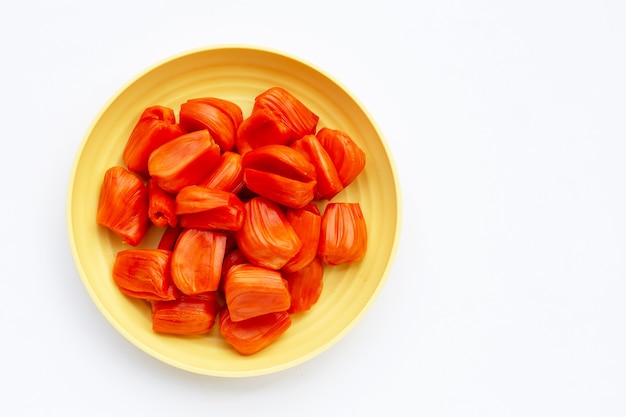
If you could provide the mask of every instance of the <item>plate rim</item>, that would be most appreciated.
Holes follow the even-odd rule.
[[[379,297],[394,266],[401,238],[403,216],[401,186],[397,166],[387,140],[377,121],[364,104],[345,84],[317,65],[295,54],[270,47],[248,44],[217,44],[191,48],[160,59],[145,67],[119,86],[103,104],[93,117],[75,151],[69,176],[66,200],[66,228],[74,266],[84,287],[100,312],[111,326],[132,344],[160,361],[180,369],[202,375],[221,377],[251,377],[275,373],[301,364],[324,352],[350,332],[368,312]],[[363,307],[343,329],[332,337],[327,342],[295,359],[275,365],[249,370],[219,371],[192,366],[162,354],[135,337],[125,328],[117,324],[90,284],[78,252],[72,215],[72,205],[76,175],[84,149],[99,121],[116,100],[134,84],[151,72],[169,63],[199,53],[216,52],[220,50],[232,50],[271,54],[297,62],[319,73],[344,91],[349,98],[355,103],[371,123],[379,138],[388,160],[391,174],[394,181],[394,191],[396,198],[396,221],[393,241],[383,273],[374,290]]]

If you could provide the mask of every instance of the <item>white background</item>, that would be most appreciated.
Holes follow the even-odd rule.
[[[234,416],[337,416],[388,415],[427,416],[626,416],[626,364],[626,3],[621,1],[491,0],[391,1],[111,1],[58,1],[4,1],[0,7],[0,113],[2,142],[0,236],[0,406],[6,416],[207,415]],[[299,56],[341,80],[374,115],[393,152],[401,181],[404,213],[401,243],[388,283],[367,315],[344,339],[323,354],[299,366],[272,375],[243,379],[213,378],[178,370],[145,354],[117,333],[92,303],[74,267],[66,233],[65,204],[71,164],[85,132],[101,107],[125,82],[160,60],[193,48],[224,44],[243,44],[269,47]]]

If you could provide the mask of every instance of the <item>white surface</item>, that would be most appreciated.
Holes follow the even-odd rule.
[[[131,1],[83,2],[75,1],[10,2],[0,6],[0,46],[3,54],[0,79],[3,156],[0,168],[3,180],[0,323],[2,331],[0,381],[3,414],[36,416],[185,415],[319,416],[382,415],[392,408],[414,416],[626,416],[626,256],[626,163],[626,3],[619,1],[472,1],[365,2],[193,1],[165,2]],[[266,46],[298,55],[338,78],[361,99],[378,121],[395,156],[403,188],[404,230],[395,266],[383,293],[361,323],[336,346],[305,364],[277,374],[249,379],[222,379],[191,374],[158,362],[131,345],[106,322],[85,291],[71,259],[65,224],[65,201],[71,164],[86,129],[109,97],[138,72],[171,55],[203,45],[239,43]]]

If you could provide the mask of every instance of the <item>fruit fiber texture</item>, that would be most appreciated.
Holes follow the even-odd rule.
[[[115,166],[108,169],[105,173],[101,188],[96,218],[97,224],[108,228],[121,238],[124,242],[132,246],[136,246],[143,240],[149,225],[148,204],[149,206],[148,189],[139,176],[123,167]]]

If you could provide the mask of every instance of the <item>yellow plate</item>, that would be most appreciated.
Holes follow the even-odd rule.
[[[166,363],[195,373],[227,377],[255,376],[286,369],[314,357],[334,344],[360,320],[379,294],[390,271],[399,240],[401,213],[399,185],[395,166],[382,134],[372,118],[354,96],[324,72],[293,57],[270,50],[250,47],[224,46],[187,52],[158,63],[129,82],[107,103],[92,123],[79,148],[72,169],[67,200],[67,222],[70,245],[79,274],[88,292],[102,313],[118,331],[140,349]],[[346,131],[367,153],[367,166],[355,182],[335,197],[334,201],[359,202],[367,222],[369,246],[365,258],[356,264],[326,268],[322,296],[310,311],[293,315],[293,326],[273,344],[255,355],[245,357],[238,354],[220,337],[217,326],[206,336],[182,337],[156,334],[151,329],[150,311],[145,303],[122,295],[111,279],[112,265],[116,252],[126,247],[112,233],[96,225],[96,213],[100,187],[105,170],[114,165],[122,165],[121,155],[126,141],[143,108],[157,104],[171,107],[177,112],[180,104],[191,97],[212,96],[231,100],[240,105],[245,116],[249,114],[255,97],[264,90],[275,85],[284,87],[311,108],[320,118],[319,127],[326,126]],[[141,245],[155,247],[160,232],[154,228]]]

